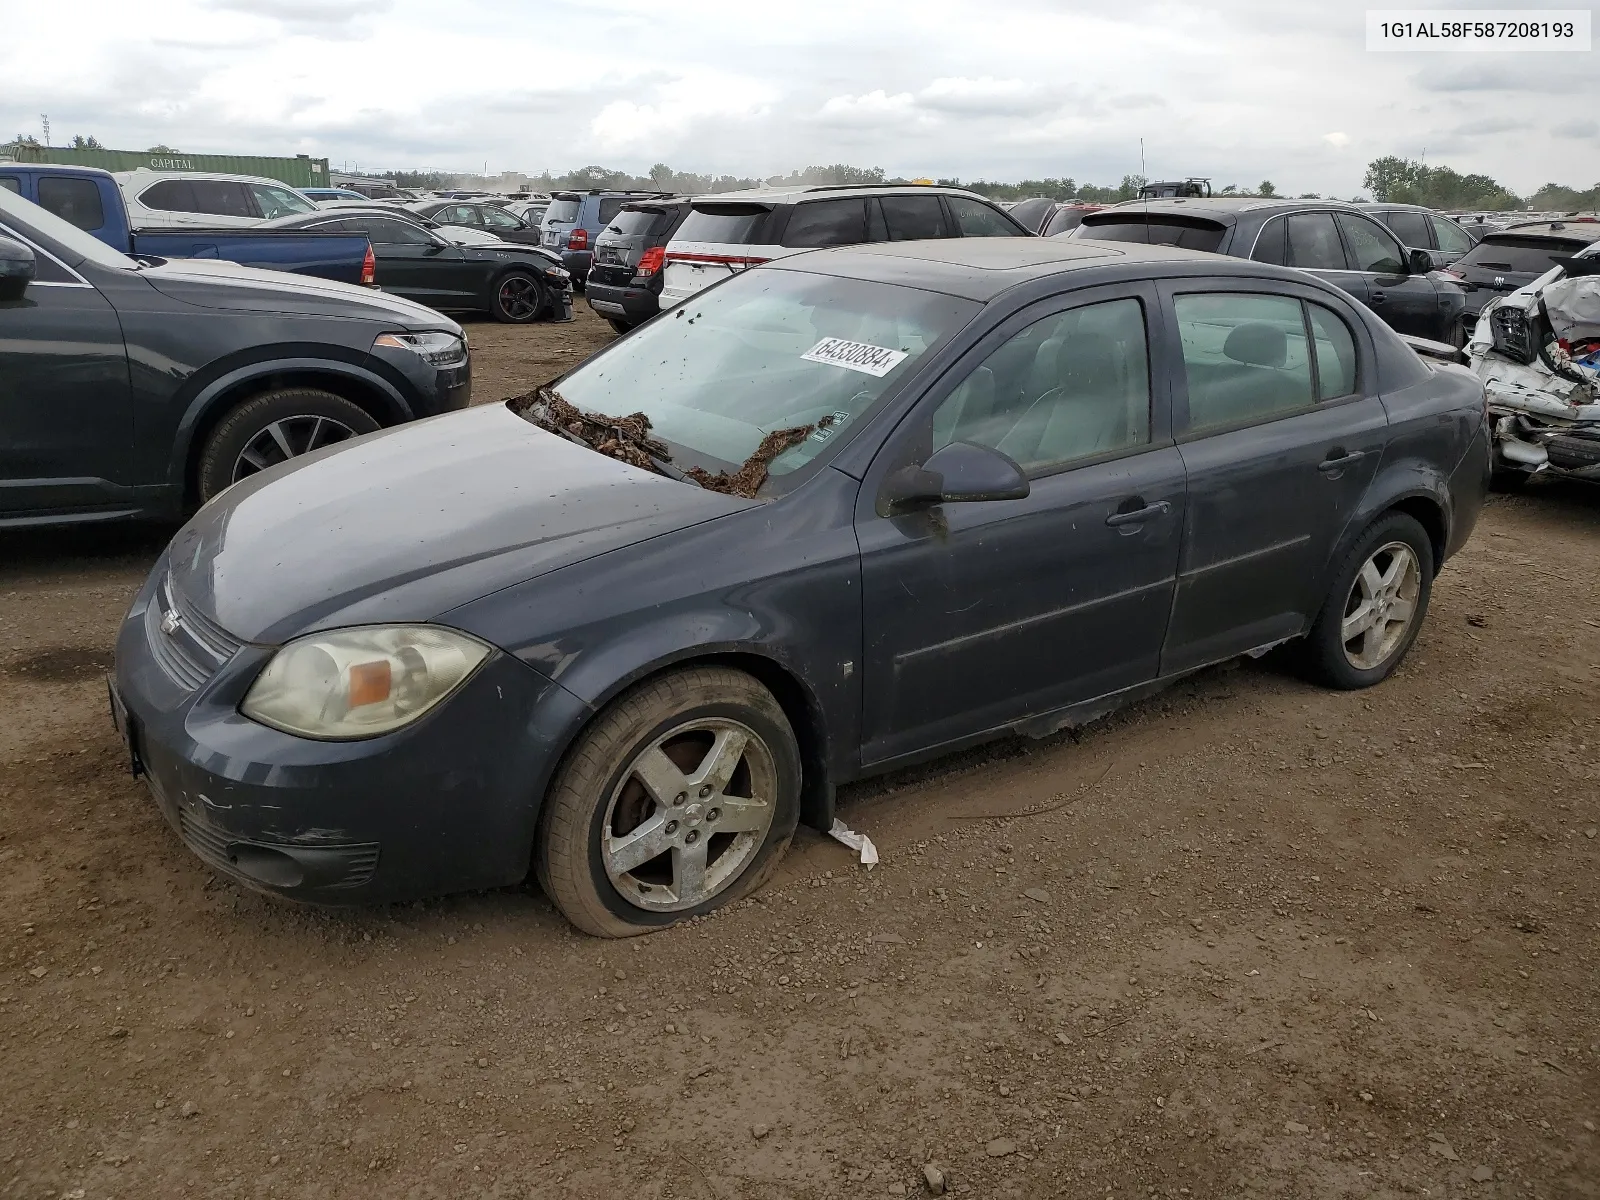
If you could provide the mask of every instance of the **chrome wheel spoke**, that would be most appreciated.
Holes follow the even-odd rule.
[[[684,774],[658,746],[643,753],[633,766],[632,773],[650,793],[658,805],[671,806],[688,791],[689,783]]]
[[[658,857],[670,848],[670,840],[665,832],[666,819],[658,813],[630,832],[618,838],[606,838],[604,852],[608,867],[619,872],[630,872]]]
[[[1359,670],[1371,670],[1382,666],[1404,645],[1419,610],[1421,575],[1417,555],[1408,543],[1396,541],[1378,548],[1360,568],[1346,601],[1347,613],[1341,621],[1340,636],[1348,662]]]
[[[1370,558],[1360,572],[1358,581],[1363,597],[1368,600],[1376,598],[1383,586],[1383,579],[1374,561]]]
[[[719,732],[716,736],[713,745],[689,782],[700,792],[709,787],[713,796],[724,792],[743,758],[750,737],[742,731],[729,729]]]
[[[674,850],[673,855],[673,888],[678,903],[685,906],[697,903],[707,896],[708,843],[706,839],[700,838],[693,843]]]
[[[1372,602],[1364,600],[1357,610],[1344,618],[1341,626],[1342,641],[1347,643],[1370,628],[1375,618],[1375,608]]]
[[[318,439],[327,423],[324,418],[316,417],[313,423],[302,453],[309,453],[317,447]]]
[[[264,469],[271,464],[261,457],[255,450],[248,448],[240,455],[240,463],[248,463],[250,467],[257,471]]]
[[[285,427],[285,422],[279,421],[269,425],[267,431],[282,453],[285,460],[297,456],[297,452],[293,448],[289,440]]]
[[[712,832],[725,833],[736,833],[764,831],[770,823],[771,817],[769,806],[764,799],[723,796],[715,799],[716,819],[708,822]]]
[[[1391,605],[1389,611],[1389,618],[1391,622],[1405,623],[1409,622],[1415,610],[1413,602],[1403,600],[1396,600]]]

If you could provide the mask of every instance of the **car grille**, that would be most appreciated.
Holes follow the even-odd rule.
[[[193,691],[210,679],[244,644],[195,608],[174,587],[169,574],[162,581],[146,610],[146,632],[155,660],[167,675],[186,690]]]

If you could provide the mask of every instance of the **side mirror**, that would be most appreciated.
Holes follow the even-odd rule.
[[[1020,499],[1029,495],[1030,485],[1021,467],[1011,458],[996,450],[966,442],[954,442],[934,453],[924,465],[904,467],[886,478],[877,506],[880,515],[892,516],[943,503]]]
[[[1409,273],[1413,275],[1425,275],[1434,269],[1432,256],[1427,249],[1412,248],[1407,250]]]
[[[22,243],[11,238],[0,236],[0,302],[18,301],[24,298],[28,284],[35,278],[36,260],[33,251]]]
[[[435,241],[427,246],[424,251],[425,256],[435,256],[441,253],[448,248],[449,243],[442,241]]]

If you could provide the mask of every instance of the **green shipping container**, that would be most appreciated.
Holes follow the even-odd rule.
[[[294,187],[327,187],[329,178],[328,160],[303,156],[284,158],[275,157],[151,152],[31,146],[24,144],[14,148],[16,161],[92,167],[115,172],[145,168],[155,171],[191,171],[256,176],[280,181]]]

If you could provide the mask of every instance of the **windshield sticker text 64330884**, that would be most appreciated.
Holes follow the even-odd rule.
[[[829,364],[881,378],[909,356],[906,352],[838,338],[829,337],[821,340],[801,357],[805,360]]]

